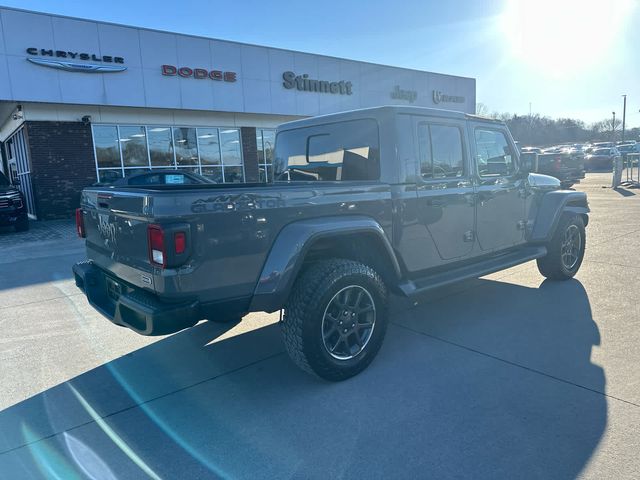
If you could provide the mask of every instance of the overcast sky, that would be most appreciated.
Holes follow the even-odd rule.
[[[640,0],[453,0],[441,1],[409,0],[402,2],[387,0],[346,1],[342,0],[302,1],[185,0],[170,2],[162,0],[91,0],[0,0],[1,5],[78,17],[290,49],[423,70],[473,77],[477,79],[477,99],[493,111],[527,114],[531,103],[532,112],[555,117],[572,117],[591,122],[611,117],[612,110],[622,118],[622,94],[628,94],[627,126],[640,126]]]

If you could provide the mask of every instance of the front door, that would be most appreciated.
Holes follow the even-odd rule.
[[[518,175],[517,159],[513,143],[504,128],[481,125],[475,125],[472,132],[477,171],[476,230],[478,243],[481,249],[488,252],[504,249],[524,242],[525,216],[525,180]]]
[[[416,184],[418,203],[418,216],[424,228],[425,243],[434,243],[440,258],[436,265],[462,259],[469,254],[473,246],[474,238],[473,232],[475,219],[474,190],[471,180],[463,133],[463,124],[424,120],[417,117],[415,123],[420,170]]]

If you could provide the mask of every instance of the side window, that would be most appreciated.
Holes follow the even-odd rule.
[[[418,142],[419,146],[421,175],[425,179],[452,178],[461,177],[464,172],[464,158],[461,131],[458,127],[453,126],[430,124],[432,125],[420,124],[418,128]]]
[[[329,181],[357,181],[378,180],[380,175],[378,126],[374,120],[362,119],[280,132],[276,141],[276,153],[275,158],[276,180]]]
[[[484,129],[475,129],[475,135],[477,160],[479,176],[484,177],[509,176],[514,174],[516,170],[515,159],[509,143],[503,131]]]

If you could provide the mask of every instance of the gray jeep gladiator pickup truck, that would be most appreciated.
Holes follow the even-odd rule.
[[[248,312],[284,310],[281,325],[286,349],[297,366],[328,380],[345,380],[366,368],[381,347],[387,326],[389,292],[409,297],[464,279],[478,277],[536,259],[542,276],[562,281],[576,275],[584,255],[588,207],[585,193],[560,190],[559,180],[530,172],[532,166],[520,160],[511,135],[503,123],[462,113],[413,107],[379,107],[294,121],[278,127],[274,159],[274,182],[267,184],[209,184],[108,187],[89,187],[83,191],[77,217],[79,235],[86,238],[88,261],[73,266],[77,286],[84,291],[90,303],[114,323],[144,335],[165,335],[194,325],[200,320],[237,321]]]

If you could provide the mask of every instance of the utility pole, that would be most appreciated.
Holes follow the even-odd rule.
[[[623,99],[623,111],[622,130],[622,135],[621,139],[623,143],[625,139],[625,133],[626,113],[626,102],[627,96],[628,95],[624,94],[622,95]]]
[[[613,117],[612,122],[612,142],[616,143],[615,142],[615,111],[613,111],[612,114]]]

